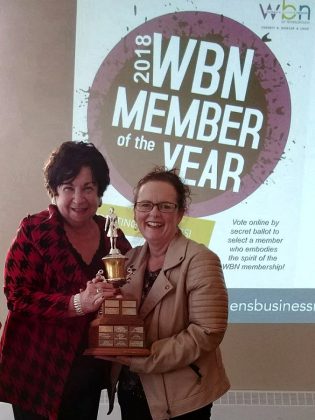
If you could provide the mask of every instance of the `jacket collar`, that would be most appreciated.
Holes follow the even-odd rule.
[[[176,286],[169,281],[167,275],[168,270],[180,264],[184,259],[186,252],[188,241],[180,231],[171,242],[166,254],[163,266],[149,293],[141,306],[139,313],[144,319],[164,297],[166,295],[172,291]],[[142,293],[143,279],[147,261],[148,244],[146,242],[142,247],[136,262],[133,266],[135,273],[131,278],[129,288],[127,284],[124,288],[127,295],[129,289],[138,302],[140,302]]]
[[[179,231],[172,241],[171,242],[168,248],[163,266],[164,271],[172,268],[176,266],[181,263],[184,259],[185,258],[188,241],[188,239]]]

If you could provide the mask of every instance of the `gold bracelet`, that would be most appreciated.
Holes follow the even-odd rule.
[[[77,293],[74,297],[73,302],[75,311],[78,316],[82,316],[85,315],[85,314],[82,308],[81,303],[81,297],[80,293]]]

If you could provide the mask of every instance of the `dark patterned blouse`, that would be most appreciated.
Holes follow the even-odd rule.
[[[5,267],[5,283],[4,290],[9,311],[1,339],[0,348],[0,400],[20,406],[24,410],[34,411],[52,420],[57,418],[57,414],[65,384],[72,364],[75,358],[82,350],[85,344],[89,323],[95,314],[90,314],[80,317],[68,317],[68,307],[71,296],[86,286],[86,282],[92,278],[103,265],[101,258],[109,253],[110,249],[109,239],[104,231],[105,219],[101,216],[95,216],[95,220],[99,226],[102,234],[99,248],[90,265],[85,264],[81,257],[70,244],[63,228],[63,222],[56,206],[51,205],[47,210],[23,219],[7,256]],[[120,230],[116,245],[124,255],[130,248],[130,244]]]
[[[129,370],[129,367],[123,365],[119,378],[119,389],[118,394],[126,392],[130,393],[140,399],[145,399],[145,395],[144,392],[139,375],[136,373]],[[146,270],[144,274],[142,293],[140,307],[148,294],[160,272],[160,269],[159,269],[155,271],[150,271]]]

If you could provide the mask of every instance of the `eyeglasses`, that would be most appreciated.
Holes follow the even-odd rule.
[[[166,213],[170,213],[175,212],[178,206],[177,204],[168,202],[164,202],[154,203],[150,201],[141,201],[135,203],[135,209],[141,212],[150,212],[156,205],[160,212]]]

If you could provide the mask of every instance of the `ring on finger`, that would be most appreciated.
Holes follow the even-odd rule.
[[[97,288],[96,291],[98,293],[100,293],[100,289]]]

